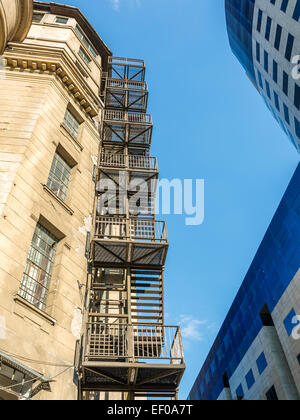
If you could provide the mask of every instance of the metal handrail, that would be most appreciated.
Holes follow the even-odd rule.
[[[156,360],[166,360],[175,365],[184,363],[184,357],[181,332],[179,326],[173,326],[141,324],[137,325],[121,324],[115,324],[111,323],[105,324],[99,321],[89,321],[86,325],[86,336],[84,352],[85,360],[98,360],[126,358],[129,362],[140,363],[144,363],[147,359],[150,363]]]
[[[108,56],[108,63],[111,64],[123,64],[125,63],[127,65],[135,65],[138,63],[142,65],[142,67],[145,67],[145,63],[144,60],[139,59],[135,59],[120,57],[114,57],[110,56],[109,58]]]
[[[168,244],[168,237],[166,223],[165,221],[157,221],[152,219],[138,218],[132,218],[128,219],[124,218],[107,216],[97,216],[95,220],[95,227],[94,240],[104,239],[105,240],[120,240],[140,242],[165,243]]]
[[[103,152],[100,156],[100,160],[99,164],[103,167],[120,168],[124,168],[128,167],[130,169],[141,170],[154,171],[158,171],[157,158],[138,155],[131,155],[108,153]]]
[[[121,79],[111,78],[107,77],[107,83],[106,88],[123,89],[133,90],[146,91],[148,90],[147,83],[148,82],[142,81],[127,80]]]
[[[106,121],[123,122],[138,123],[147,124],[152,124],[152,117],[150,114],[146,114],[137,112],[128,112],[112,110],[106,110],[104,114],[104,120]]]

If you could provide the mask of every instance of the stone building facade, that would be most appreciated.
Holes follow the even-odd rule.
[[[80,337],[83,304],[87,272],[87,262],[85,254],[87,232],[91,230],[91,217],[94,205],[94,177],[99,149],[99,134],[98,127],[103,104],[99,96],[101,79],[110,51],[78,9],[53,3],[35,2],[32,16],[32,1],[0,0],[0,21],[6,20],[5,25],[1,25],[0,49],[4,50],[0,81],[1,100],[0,105],[0,363],[0,399],[77,399],[77,380],[74,368],[74,354],[77,341]]]

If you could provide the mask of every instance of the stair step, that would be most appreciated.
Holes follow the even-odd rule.
[[[131,299],[134,300],[156,301],[162,301],[162,297],[153,297],[143,296],[139,296],[131,295]]]
[[[142,271],[137,270],[133,270],[135,269],[131,270],[131,274],[140,275],[150,275],[161,276],[162,274],[162,272],[160,270],[156,271],[151,270],[147,271],[141,270]]]
[[[161,287],[162,283],[160,281],[158,284],[154,283],[141,283],[131,282],[131,286],[140,287]]]
[[[156,309],[158,310],[153,309],[149,310],[151,309],[132,309],[132,312],[135,313],[150,313],[148,314],[153,313],[161,313],[161,309]]]
[[[143,294],[153,294],[160,295],[162,294],[162,290],[142,290],[134,289],[131,291],[136,293]]]

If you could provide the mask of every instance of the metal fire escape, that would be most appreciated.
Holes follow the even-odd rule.
[[[158,173],[157,159],[150,155],[152,128],[152,118],[147,113],[148,90],[146,81],[144,61],[110,57],[107,73],[103,81],[103,98],[105,106],[101,130],[102,147],[99,157],[93,228],[88,243],[89,272],[87,286],[84,331],[78,353],[80,378],[79,383],[79,394],[81,399],[92,399],[96,393],[105,392],[122,393],[128,399],[152,397],[165,397],[176,398],[180,381],[185,369],[180,327],[164,325],[164,266],[169,245],[166,223],[155,219],[155,196]],[[138,191],[140,200],[133,201]],[[108,215],[107,208],[115,210]],[[103,183],[107,189],[98,188]]]

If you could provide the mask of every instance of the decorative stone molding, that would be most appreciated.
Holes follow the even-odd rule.
[[[9,41],[22,42],[26,37],[28,33],[32,23],[33,5],[33,0],[0,0],[0,55],[2,55],[6,46]]]
[[[29,59],[26,57],[15,56],[9,53],[4,55],[4,67],[19,71],[24,71],[24,70],[55,75],[72,95],[74,99],[89,116],[94,117],[98,115],[99,111],[86,91],[75,78],[71,71],[61,62],[54,61],[49,58],[34,57]]]

